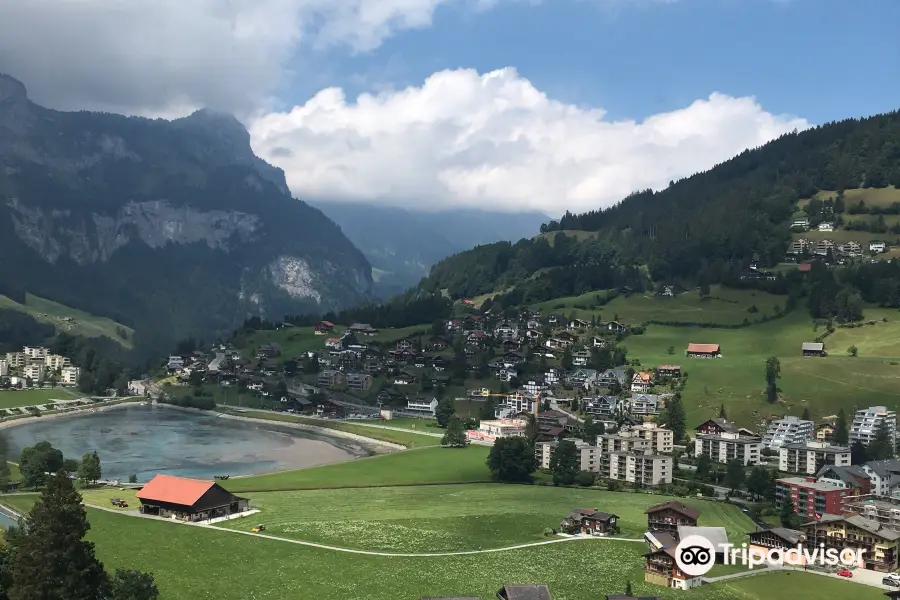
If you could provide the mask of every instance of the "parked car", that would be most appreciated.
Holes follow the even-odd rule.
[[[843,569],[835,573],[839,576],[848,578],[852,578],[853,576],[852,572],[846,569]]]
[[[894,587],[900,587],[900,575],[895,573],[891,573],[886,575],[883,579],[882,583],[889,586]]]

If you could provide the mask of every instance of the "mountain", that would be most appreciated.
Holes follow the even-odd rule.
[[[91,112],[58,112],[31,103],[21,82],[0,74],[0,257],[0,293],[22,303],[26,292],[99,316],[106,316],[135,329],[135,344],[160,348],[178,336],[209,336],[226,331],[253,314],[275,318],[288,314],[335,309],[368,300],[372,294],[371,268],[363,255],[323,213],[290,196],[282,171],[253,155],[246,129],[232,116],[203,110],[174,122]]]
[[[640,290],[662,283],[688,286],[733,281],[752,263],[767,267],[776,265],[784,256],[791,237],[790,225],[802,199],[818,198],[807,207],[821,212],[824,196],[833,197],[831,218],[840,219],[837,199],[843,190],[888,191],[881,196],[900,198],[894,193],[900,186],[900,111],[863,119],[850,119],[786,135],[757,149],[747,151],[709,170],[670,184],[665,190],[637,192],[610,208],[577,215],[567,213],[559,220],[543,224],[540,236],[514,244],[500,243],[477,247],[439,262],[418,288],[424,292],[444,292],[457,299],[493,292],[508,292],[503,304],[509,305],[541,301],[619,286]],[[846,210],[896,214],[900,206],[889,203],[883,207],[848,206]],[[871,231],[894,231],[883,223],[875,222]]]
[[[353,202],[316,203],[323,213],[339,224],[344,233],[363,253],[372,265],[377,293],[383,297],[398,293],[416,284],[441,259],[474,246],[504,240],[515,240],[533,236],[548,217],[538,212],[507,213],[461,208],[427,212]]]

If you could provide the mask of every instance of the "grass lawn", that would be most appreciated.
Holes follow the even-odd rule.
[[[56,388],[54,389],[36,389],[0,391],[0,408],[10,408],[45,404],[53,400],[69,400],[82,397],[82,395],[67,389]]]
[[[436,437],[421,435],[411,432],[388,430],[371,426],[382,424],[378,421],[365,424],[309,418],[285,413],[280,413],[248,410],[241,412],[230,412],[237,416],[283,422],[311,425],[334,430],[368,437],[379,440],[402,445],[411,448],[439,445],[440,439]]]
[[[891,186],[886,188],[862,188],[845,190],[844,196],[845,206],[849,208],[850,206],[862,201],[868,206],[888,207],[895,202],[900,202],[900,190]],[[833,199],[837,196],[837,191],[820,191],[815,195],[823,201],[830,198]],[[803,207],[809,202],[809,198],[798,201],[798,209]],[[844,214],[845,218],[852,216],[850,214]]]
[[[26,293],[25,303],[21,304],[5,296],[0,295],[0,309],[14,310],[25,313],[40,322],[52,325],[59,331],[65,332],[86,337],[107,337],[127,348],[132,348],[133,330],[110,319],[104,317],[100,317],[48,300]],[[124,332],[124,339],[119,333]]]
[[[326,600],[417,600],[424,596],[474,595],[489,600],[504,583],[548,583],[553,597],[568,600],[595,600],[607,594],[622,593],[630,580],[635,596],[658,596],[665,599],[685,598],[687,594],[643,583],[644,544],[595,539],[560,543],[504,552],[446,557],[385,557],[358,555],[300,546],[274,540],[148,519],[139,519],[88,508],[91,527],[87,538],[94,542],[96,554],[108,569],[123,568],[153,572],[162,597],[168,600],[194,600],[201,597],[222,600],[292,600],[299,597]],[[775,573],[704,586],[688,593],[699,600],[769,600],[773,598],[796,598],[803,600],[844,597],[865,600],[883,599],[880,590],[830,578],[801,573]],[[2,501],[26,511],[35,496],[4,496]]]
[[[349,423],[359,424],[363,426],[368,425],[378,425],[407,429],[414,431],[421,431],[431,433],[439,433],[443,435],[444,429],[440,428],[435,419],[422,419],[401,417],[383,421],[376,419],[358,419],[348,420]],[[432,445],[436,442],[432,441]]]
[[[830,356],[823,358],[803,358],[800,352],[802,342],[811,340],[823,331],[814,329],[812,321],[801,308],[785,317],[766,323],[738,329],[649,326],[643,335],[629,337],[624,343],[630,359],[639,359],[644,367],[670,363],[680,364],[689,377],[683,396],[690,428],[715,415],[723,402],[729,418],[749,427],[756,427],[764,418],[786,414],[799,415],[807,406],[813,419],[835,414],[841,406],[849,413],[858,408],[878,404],[900,409],[900,344],[896,341],[900,328],[900,312],[883,309],[866,309],[866,318],[880,319],[888,315],[889,322],[849,329],[839,329],[824,341]],[[778,356],[781,366],[781,399],[776,405],[769,404],[764,397],[766,358]],[[688,342],[721,344],[723,357],[718,359],[686,359],[683,354]],[[854,359],[846,354],[846,348],[854,344],[860,349],[860,356]],[[669,355],[667,349],[674,346],[674,355]]]
[[[425,448],[366,458],[330,465],[263,475],[233,478],[222,484],[233,492],[296,490],[330,488],[340,488],[426,484],[481,482],[490,481],[490,473],[485,463],[490,448],[483,446],[471,446],[461,449]]]
[[[99,488],[80,490],[84,503],[120,511],[135,510],[141,505],[136,496],[137,489],[127,489],[121,490],[116,488],[103,486]],[[129,507],[118,507],[111,504],[112,498],[118,498],[126,501]]]
[[[264,523],[272,535],[366,550],[402,552],[451,552],[495,548],[548,539],[543,531],[557,527],[562,517],[575,507],[591,507],[620,515],[620,537],[641,539],[646,528],[645,509],[670,498],[657,495],[525,485],[475,484],[471,485],[392,487],[365,490],[365,503],[359,503],[359,489],[318,490],[258,493],[250,496],[252,505],[263,510],[258,518],[229,522],[226,527],[248,531],[258,522]],[[733,505],[686,499],[686,503],[699,508],[703,525],[724,526],[734,542],[745,541],[747,532],[754,530],[753,522]]]
[[[536,309],[546,312],[561,312],[567,317],[574,313],[578,318],[589,319],[594,316],[607,320],[616,320],[635,325],[652,320],[729,325],[740,324],[746,320],[752,322],[766,314],[772,314],[776,305],[783,308],[787,297],[754,290],[741,290],[712,286],[710,298],[702,300],[696,290],[681,293],[672,298],[665,298],[649,294],[634,294],[628,297],[618,296],[605,305],[595,309],[590,308],[598,296],[605,297],[605,291],[595,291],[579,296],[560,298],[535,305]],[[757,306],[758,313],[748,312],[752,306]]]

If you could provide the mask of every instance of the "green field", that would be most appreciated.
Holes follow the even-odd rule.
[[[489,600],[504,583],[547,583],[555,600],[595,600],[607,594],[622,593],[630,581],[636,596],[657,596],[668,599],[691,597],[703,600],[769,600],[773,598],[798,598],[802,600],[843,597],[873,600],[883,597],[880,590],[848,582],[799,572],[754,575],[748,578],[704,586],[686,593],[645,584],[642,573],[645,544],[597,539],[586,539],[476,555],[404,557],[361,555],[322,549],[213,529],[131,517],[88,508],[91,529],[87,537],[96,544],[96,554],[108,569],[131,568],[153,572],[162,597],[171,600],[214,598],[218,600],[292,600],[298,597],[322,600],[417,600],[424,596],[474,595]],[[4,502],[26,511],[35,496],[5,496]],[[323,511],[329,518],[341,518],[334,506],[309,505],[307,510],[314,514]],[[367,516],[378,517],[376,509],[361,508]],[[403,507],[390,507],[392,514],[399,514]],[[357,508],[368,504],[354,499]],[[516,485],[515,490],[535,489]],[[570,492],[548,488],[546,492]],[[487,501],[486,510],[494,510]]]
[[[890,186],[885,188],[867,188],[849,189],[844,192],[845,205],[848,207],[862,201],[868,206],[888,207],[895,202],[900,202],[900,190]],[[831,199],[836,197],[837,191],[820,191],[815,196],[822,200]],[[798,201],[798,209],[803,207],[809,202],[809,198]]]
[[[658,495],[561,488],[537,485],[476,484],[472,485],[392,487],[365,490],[365,503],[360,503],[360,489],[270,492],[250,495],[252,505],[263,511],[252,519],[228,522],[227,527],[248,531],[258,522],[264,522],[270,535],[358,549],[399,552],[454,552],[503,547],[546,539],[545,530],[559,527],[560,519],[575,507],[589,507],[620,515],[620,536],[640,540],[646,530],[645,508],[669,499]],[[739,544],[755,526],[736,506],[686,498],[686,502],[701,511],[701,525],[725,526],[731,539]]]
[[[14,310],[25,313],[40,322],[52,325],[59,331],[65,332],[86,337],[107,337],[127,348],[131,348],[134,331],[108,318],[95,316],[31,294],[26,294],[25,303],[21,304],[5,296],[0,295],[0,309]],[[125,332],[125,337],[120,336],[119,332]]]
[[[383,421],[375,419],[358,419],[348,420],[349,423],[356,423],[364,426],[369,425],[371,430],[371,425],[379,425],[430,433],[439,433],[443,435],[444,429],[440,428],[435,419],[422,419],[401,417]],[[478,386],[472,384],[473,388]],[[432,444],[436,442],[432,441]]]
[[[634,294],[630,296],[618,296],[605,305],[595,309],[590,308],[598,295],[605,298],[606,292],[590,292],[581,296],[560,298],[535,305],[536,309],[546,313],[561,312],[567,317],[573,314],[578,318],[589,319],[594,316],[604,320],[616,320],[632,325],[637,325],[650,321],[658,321],[731,325],[743,324],[745,320],[751,322],[768,314],[774,314],[774,306],[784,309],[786,298],[754,290],[740,290],[711,286],[710,297],[702,301],[697,290],[681,293],[669,299],[649,294]],[[749,312],[752,306],[756,307],[758,312]]]
[[[53,400],[70,400],[82,397],[82,395],[73,390],[57,388],[55,389],[33,389],[10,391],[0,391],[0,409],[27,406],[40,405],[45,404]]]
[[[823,358],[803,358],[799,346],[824,331],[821,327],[815,330],[812,321],[800,308],[785,317],[759,325],[738,329],[649,326],[643,335],[629,337],[625,342],[630,360],[637,357],[644,367],[667,363],[680,364],[689,376],[683,395],[690,427],[716,414],[723,402],[729,418],[747,426],[757,426],[764,417],[788,414],[798,415],[807,407],[813,418],[834,415],[841,406],[849,413],[856,408],[879,404],[900,409],[900,346],[898,339],[900,312],[886,309],[867,309],[866,318],[879,320],[886,317],[893,320],[851,329],[839,329],[824,341],[830,356]],[[765,400],[765,361],[771,355],[780,359],[782,376],[778,383],[782,391],[782,400],[772,406]],[[721,344],[723,357],[718,359],[686,359],[683,352],[689,342]],[[859,349],[859,357],[853,358],[846,354],[847,347],[855,344]],[[674,355],[667,354],[669,346],[674,347]]]
[[[256,476],[233,478],[224,483],[225,487],[234,492],[291,490],[405,485],[472,482],[490,481],[490,474],[485,463],[489,449],[484,446],[470,446],[465,448],[425,448],[360,459],[337,464]]]
[[[440,439],[433,436],[421,435],[411,432],[389,430],[371,426],[383,424],[378,421],[370,421],[348,422],[310,418],[284,413],[246,410],[238,413],[231,411],[236,416],[310,425],[363,436],[412,448],[439,445]]]

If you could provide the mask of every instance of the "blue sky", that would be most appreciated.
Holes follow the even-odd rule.
[[[604,107],[612,119],[636,119],[683,107],[716,91],[735,96],[755,96],[769,112],[797,114],[815,123],[900,109],[900,0],[681,0],[669,3],[614,1],[615,8],[601,0],[554,0],[535,5],[528,2],[503,2],[489,10],[475,12],[464,6],[439,6],[432,27],[399,32],[372,53],[333,52],[315,55],[316,74],[302,72],[283,95],[286,102],[301,100],[329,84],[343,87],[350,96],[380,87],[416,85],[434,71],[472,66],[482,72],[511,65],[551,97],[574,104]]]

